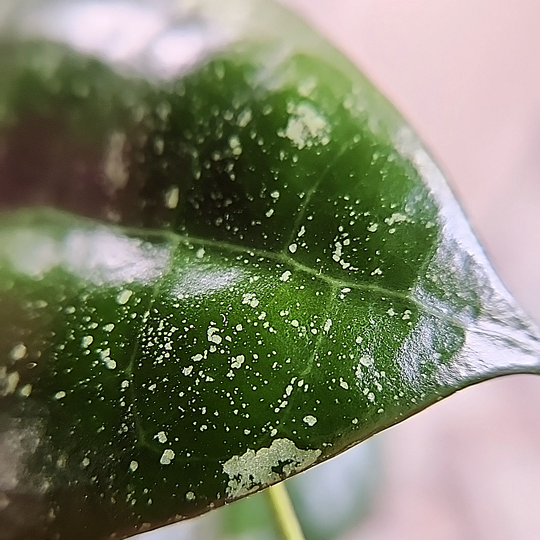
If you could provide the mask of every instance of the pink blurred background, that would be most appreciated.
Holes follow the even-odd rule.
[[[502,279],[539,324],[540,320],[540,1],[524,0],[282,0],[310,22],[363,69],[415,127],[447,175]],[[347,540],[529,540],[540,537],[540,378],[516,376],[477,386],[451,398],[379,436],[385,452],[385,478],[370,518],[347,536]]]

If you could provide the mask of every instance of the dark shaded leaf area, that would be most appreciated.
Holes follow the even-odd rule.
[[[0,539],[115,539],[200,513],[256,491],[328,458],[463,387],[488,377],[531,368],[526,346],[507,361],[500,361],[501,351],[518,348],[513,332],[530,333],[491,271],[433,165],[406,126],[360,75],[298,50],[277,62],[267,63],[263,44],[241,47],[211,56],[183,76],[167,82],[133,76],[53,42],[3,43],[0,52],[0,304]]]

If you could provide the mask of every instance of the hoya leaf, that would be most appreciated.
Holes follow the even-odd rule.
[[[80,1],[17,4],[0,43],[0,176],[0,528],[7,539],[119,538],[202,513],[245,496],[329,458],[464,387],[503,374],[538,371],[539,334],[496,278],[440,173],[405,122],[349,63],[284,10],[265,2],[230,2],[218,8],[209,0],[189,9],[181,4],[99,3]],[[111,34],[98,21],[113,20]],[[149,31],[132,32],[142,20]]]

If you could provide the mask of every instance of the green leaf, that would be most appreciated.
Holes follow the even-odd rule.
[[[124,536],[201,513],[254,492],[335,455],[462,388],[493,377],[517,372],[538,372],[539,336],[494,274],[441,175],[406,123],[347,61],[285,11],[265,2],[230,2],[217,13],[210,0],[189,14],[172,4],[166,12],[142,3],[97,5],[46,2],[14,13],[0,46],[0,177],[0,417],[0,528],[7,539],[77,538],[90,540]],[[98,10],[116,10],[115,41],[91,26],[108,14]],[[138,19],[154,24],[155,32],[132,41]]]
[[[303,531],[307,540],[332,540],[346,533],[353,525],[357,525],[368,514],[373,502],[381,474],[379,449],[375,439],[371,439],[355,447],[335,460],[331,460],[303,474],[295,476],[287,481],[286,486]],[[215,538],[231,539],[236,538],[262,538],[277,540],[279,536],[271,510],[266,498],[255,494],[209,515],[210,523],[214,525],[211,536]],[[209,524],[203,520],[197,522],[202,531],[207,527],[206,534],[194,534],[193,538],[209,536]]]

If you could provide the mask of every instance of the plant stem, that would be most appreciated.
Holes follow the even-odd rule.
[[[287,491],[284,482],[281,482],[268,488],[266,491],[270,501],[278,527],[284,540],[306,540]]]

